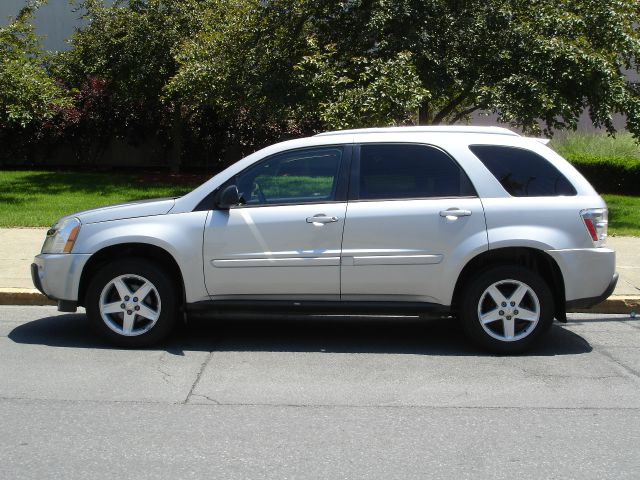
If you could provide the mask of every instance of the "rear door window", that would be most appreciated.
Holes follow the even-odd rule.
[[[461,167],[446,153],[432,146],[413,144],[365,144],[360,147],[360,153],[357,179],[352,198],[365,200],[476,196],[475,190]]]
[[[470,145],[470,150],[476,155],[510,195],[516,197],[559,196],[573,196],[577,193],[574,187],[560,171],[547,160],[533,151],[521,148],[506,146],[484,145]]]

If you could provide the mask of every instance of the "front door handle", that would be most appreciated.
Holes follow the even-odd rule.
[[[466,216],[469,216],[473,213],[469,210],[467,210],[455,208],[451,208],[451,209],[444,210],[439,212],[440,216],[443,217],[450,218],[454,218]]]
[[[338,221],[338,217],[333,216],[329,217],[324,214],[317,214],[311,217],[307,217],[306,220],[307,223],[319,224],[323,224],[336,222]]]

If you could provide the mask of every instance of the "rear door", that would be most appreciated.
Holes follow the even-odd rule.
[[[487,248],[486,228],[482,204],[467,176],[454,159],[436,147],[420,144],[366,144],[356,147],[352,171],[346,222],[342,249],[341,292],[343,300],[396,301],[421,301],[448,305],[456,277],[471,251]]]

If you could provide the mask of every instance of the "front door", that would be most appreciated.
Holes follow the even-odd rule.
[[[290,151],[274,155],[255,164],[233,178],[223,186],[235,184],[240,192],[242,204],[227,210],[212,210],[205,226],[203,251],[206,288],[213,299],[302,299],[335,300],[340,298],[340,253],[346,206],[346,186],[339,178],[345,156],[345,147],[328,146]]]

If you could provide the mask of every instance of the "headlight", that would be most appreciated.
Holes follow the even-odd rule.
[[[79,219],[74,217],[64,219],[62,222],[58,222],[47,232],[47,236],[43,245],[41,253],[47,254],[52,253],[70,253],[80,230],[81,223]]]

